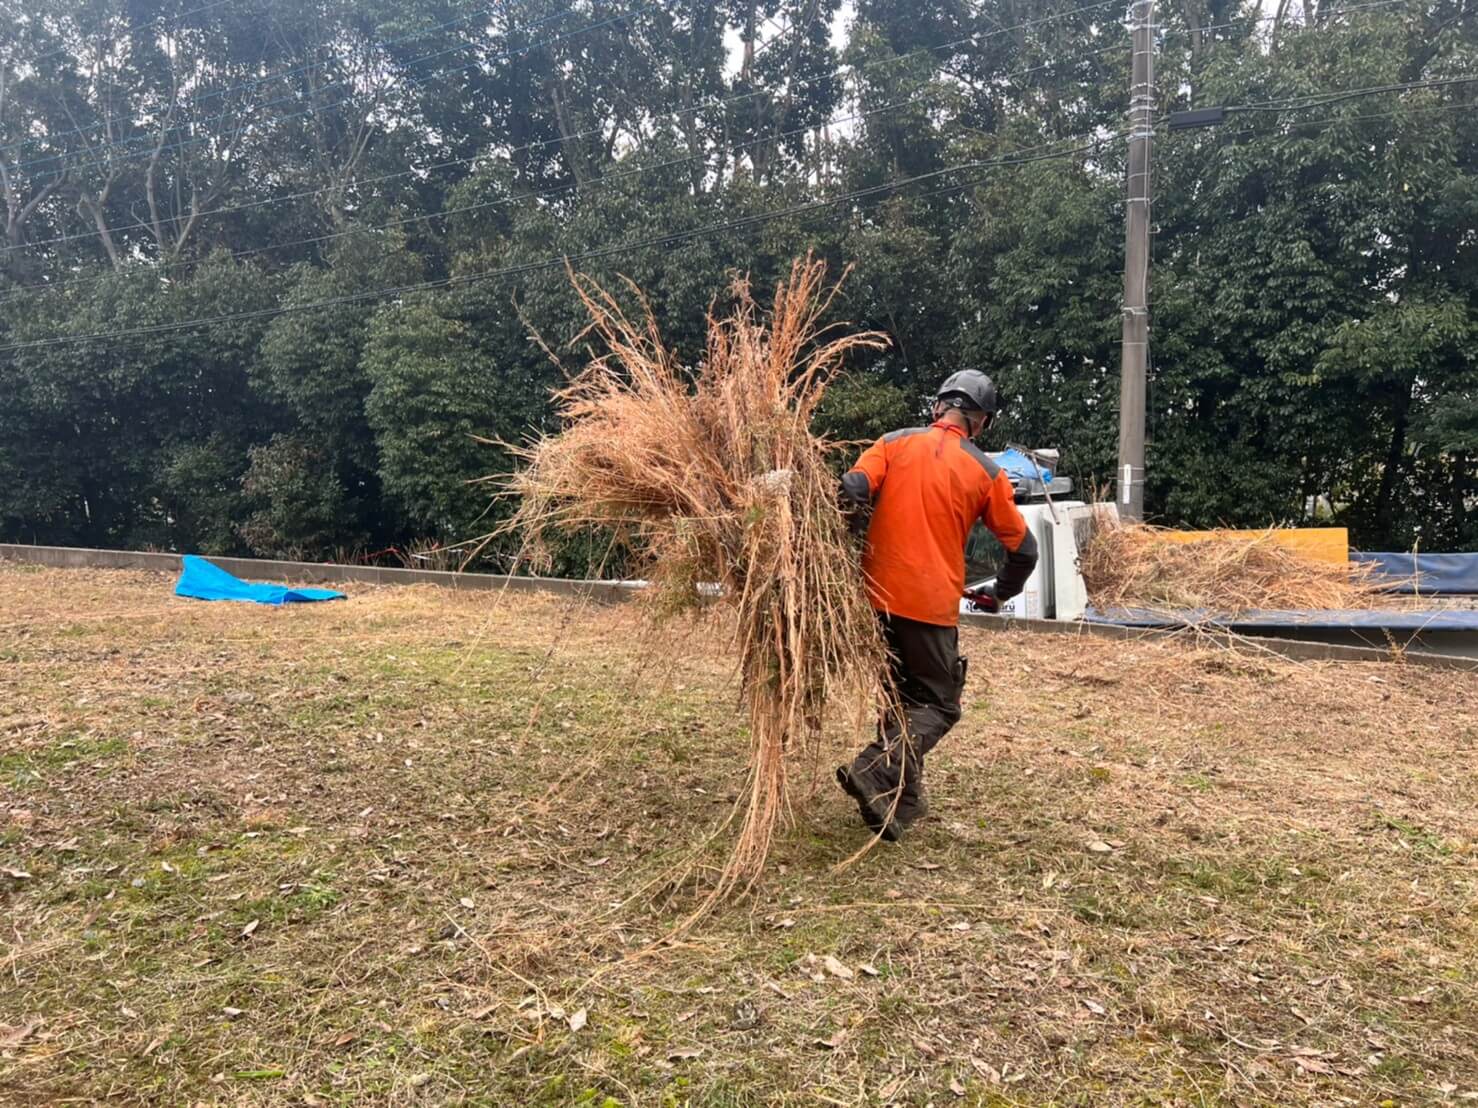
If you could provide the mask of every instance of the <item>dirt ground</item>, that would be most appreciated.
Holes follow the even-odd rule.
[[[1478,675],[1396,665],[1310,664],[1160,641],[1122,642],[966,631],[972,665],[965,720],[929,761],[930,817],[907,840],[837,869],[866,839],[855,809],[823,776],[833,754],[801,767],[795,820],[752,898],[724,908],[677,943],[655,944],[695,904],[723,842],[701,848],[742,788],[743,724],[720,626],[643,633],[637,612],[531,597],[355,587],[348,602],[277,609],[176,600],[165,576],[0,565],[0,1104],[928,1105],[1412,1105],[1478,1100]],[[835,757],[860,737],[837,721]]]

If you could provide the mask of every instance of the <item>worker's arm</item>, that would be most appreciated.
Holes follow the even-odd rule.
[[[853,468],[842,477],[840,498],[842,510],[854,533],[865,531],[870,518],[872,503],[885,478],[887,469],[886,440],[881,438],[864,451]]]
[[[1038,560],[1038,546],[1035,538],[1015,504],[1013,491],[1009,479],[1004,472],[999,472],[992,482],[981,518],[983,522],[1002,544],[1006,551],[1006,558],[996,577],[994,592],[998,601],[1003,602],[1021,593]]]

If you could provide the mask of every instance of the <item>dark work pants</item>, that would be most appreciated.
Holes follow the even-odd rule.
[[[923,812],[923,758],[959,720],[966,662],[958,655],[958,628],[941,626],[879,613],[879,617],[889,652],[890,674],[898,703],[885,709],[876,739],[853,761],[852,772],[874,795],[891,794],[902,784],[896,817],[905,823]]]

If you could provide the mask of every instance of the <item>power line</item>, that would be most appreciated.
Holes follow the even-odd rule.
[[[509,52],[494,58],[482,59],[448,69],[437,74],[430,74],[409,82],[407,87],[417,87],[435,80],[441,80],[450,75],[465,71],[478,65],[485,65],[491,62],[504,61],[508,58],[536,49],[540,46],[545,46],[575,35],[582,34],[624,21],[632,16],[637,15],[643,10],[662,6],[658,3],[639,4],[630,11],[616,15],[567,34],[557,35],[539,43],[532,43],[513,52]],[[983,33],[979,33],[962,38],[950,44],[959,44],[978,38],[987,38],[1017,30],[1063,19],[1073,15],[1107,6],[1120,0],[1098,0],[1098,3],[1087,4],[1083,7],[1046,16],[1041,16],[1037,19],[1029,19],[1014,25]],[[350,96],[335,102],[298,112],[287,112],[287,114],[271,115],[262,122],[293,120],[307,115],[352,103],[354,98]],[[90,151],[104,151],[122,146],[131,146],[154,142],[155,137],[150,134],[138,134],[128,139],[120,139],[105,143],[89,143]],[[266,83],[279,77],[284,77],[313,67],[309,64],[274,75],[270,75],[240,84],[233,89],[227,89],[219,93],[207,93],[207,97],[217,95],[227,95],[235,90],[244,89]],[[464,40],[454,46],[406,60],[406,66],[430,59],[472,47],[476,47],[478,43]],[[67,160],[72,154],[50,154],[45,157],[27,161],[15,165],[15,168],[25,168]],[[567,7],[558,12],[527,25],[521,30],[526,30],[530,27],[540,27],[572,13],[574,7]],[[412,35],[408,35],[400,40],[391,40],[387,43],[377,43],[382,47],[410,38],[421,37],[446,27],[450,27],[457,22],[461,22],[472,16],[465,16],[459,21],[453,21],[435,28]],[[160,149],[177,149],[203,142],[208,142],[208,135],[197,139],[188,139],[160,146]],[[208,123],[218,123],[232,117],[231,112],[223,112],[223,114],[201,120],[194,121],[194,126],[203,126]],[[296,96],[289,95],[259,103],[258,108],[297,99]],[[107,160],[98,160],[82,163],[76,168],[95,168],[112,162],[112,157]],[[131,155],[124,155],[123,160],[128,161],[136,158],[151,157],[152,151],[146,148]],[[88,129],[76,129],[71,131],[65,131],[61,134],[76,134]],[[347,81],[335,81],[326,87],[334,87],[334,84],[347,84]],[[481,9],[490,12],[495,9]]]
[[[528,193],[400,218],[381,224],[356,227],[232,252],[230,258],[237,260],[275,250],[324,242],[360,233],[370,233],[470,212],[529,202],[568,192],[583,192],[621,180],[707,158],[708,153],[701,151],[602,175],[590,184],[570,183]],[[828,121],[833,124],[848,123],[890,113],[899,109],[928,101],[934,92],[926,92],[920,95],[841,118],[833,117]],[[726,148],[730,153],[804,135],[815,129],[809,125],[764,136]],[[60,292],[95,284],[107,279],[111,274],[102,275],[66,283],[45,282],[6,290],[17,295],[35,287]],[[1056,61],[1002,75],[1006,77],[1020,77],[1059,64]],[[153,266],[155,271],[194,263],[188,259]],[[1088,57],[1119,47],[1113,44],[1089,52]],[[0,304],[15,299],[18,295],[0,297]],[[640,156],[641,150],[626,155],[628,159]]]
[[[173,17],[178,23],[195,15],[235,2],[235,0],[214,0],[212,2],[187,12],[181,13]],[[71,49],[67,47],[60,47],[28,60],[26,64],[36,66],[52,58],[71,54]],[[126,16],[127,12],[118,12],[118,16]],[[9,147],[0,147],[1,150]],[[158,28],[160,24],[153,25]]]
[[[626,252],[674,245],[713,233],[739,229],[840,204],[887,194],[905,186],[955,173],[1071,157],[1096,150],[1124,136],[1116,133],[1069,149],[1034,154],[1029,152],[1073,139],[1065,139],[1019,150],[1001,157],[959,164],[834,196],[663,235],[604,246],[512,266],[408,284],[358,292],[297,305],[279,306],[129,329],[60,336],[0,346],[0,354],[80,342],[140,337],[223,323],[238,322],[386,298],[503,277],[519,276],[567,265],[614,256]],[[938,192],[954,192],[985,179],[981,177],[941,188]]]
[[[1231,114],[1240,112],[1253,113],[1281,113],[1322,107],[1372,95],[1435,88],[1443,88],[1478,83],[1478,75],[1464,76],[1370,87],[1332,92],[1324,92],[1249,105],[1221,105],[1171,112],[1164,119],[1171,131],[1192,129],[1219,125]],[[1458,104],[1449,106],[1473,108],[1472,104]]]
[[[1454,77],[1376,86],[1341,91],[1336,93],[1318,93],[1246,105],[1227,105],[1224,110],[1228,112],[1279,112],[1327,105],[1370,95],[1463,85],[1478,82],[1478,75],[1463,75]]]
[[[308,71],[315,65],[310,62],[297,67],[263,75],[223,89],[204,92],[197,102],[225,96]],[[477,9],[461,17],[397,38],[372,42],[374,46],[384,49],[447,29],[485,14],[492,15],[497,9],[497,4]],[[0,146],[0,151],[12,149],[34,141],[39,137],[58,139],[92,130],[103,124],[97,123],[41,136],[31,136]],[[459,46],[407,60],[406,65],[451,52],[464,46],[476,46],[475,42],[464,42]],[[538,26],[574,12],[571,6],[525,26]],[[231,0],[217,0],[217,2],[186,14],[191,15],[209,10]],[[62,48],[42,58],[70,52],[68,48]],[[225,117],[219,116],[198,122],[213,122]],[[327,88],[348,82],[331,82]],[[34,65],[42,59],[36,59],[27,64]]]
[[[1336,125],[1356,123],[1382,119],[1405,118],[1412,115],[1455,110],[1473,110],[1473,105],[1464,103],[1451,103],[1410,108],[1399,111],[1353,115],[1335,115],[1312,120],[1290,121],[1278,121],[1280,132],[1299,130],[1315,127],[1331,129]],[[1217,138],[1234,139],[1251,135],[1267,136],[1267,132],[1255,125],[1220,133]]]
[[[1329,10],[1320,14],[1320,19],[1331,20],[1340,16],[1396,6],[1410,6],[1413,0],[1371,0],[1371,2]],[[1242,28],[1250,25],[1279,22],[1280,17],[1274,14],[1270,15],[1247,16],[1247,18],[1203,25],[1193,28],[1187,25],[1186,29],[1202,32],[1230,28]],[[1289,22],[1285,25],[1301,32],[1309,32],[1318,30],[1328,24],[1297,22]],[[1164,29],[1166,24],[1158,24],[1156,29]]]
[[[897,57],[901,59],[917,52],[941,49],[980,39],[988,38],[1058,20],[1118,3],[1120,0],[1097,0],[1097,2],[1063,12],[1055,13],[1009,26],[988,31],[975,33],[934,47],[925,47]],[[463,71],[473,66],[501,60],[571,36],[604,26],[620,22],[647,9],[654,8],[660,9],[660,3],[641,4],[627,12],[572,32],[523,47],[518,51],[466,64],[439,74],[432,74],[411,82],[412,87]],[[309,69],[312,65],[306,65],[294,70],[290,70],[274,75],[269,75],[218,93],[209,93],[206,97],[225,94]],[[330,104],[295,113],[268,117],[268,121],[282,121],[325,110],[352,102],[353,98],[349,97]],[[122,145],[130,145],[154,140],[154,135],[142,135],[106,143],[92,145],[93,150],[106,150]],[[463,42],[457,46],[407,60],[403,65],[408,65],[479,44],[471,42]],[[17,164],[14,168],[18,169],[68,158],[72,154],[62,153]],[[572,13],[574,8],[566,8],[552,15],[526,25],[522,29],[541,25]],[[451,25],[459,20],[407,36],[401,40],[390,40],[386,43],[379,43],[380,47],[411,38],[420,37]],[[208,140],[208,137],[166,145],[162,149],[174,149]],[[218,116],[192,122],[195,126],[230,118],[232,113],[224,113]],[[256,105],[260,107],[296,99],[290,95]],[[93,168],[107,164],[102,160],[82,164],[79,168]],[[74,134],[91,128],[78,128],[58,135]],[[151,151],[145,150],[130,157],[148,157]],[[348,82],[334,82],[325,87],[330,88]],[[833,74],[840,72],[840,68],[829,72]],[[483,11],[492,12],[493,8],[479,10]],[[15,145],[30,140],[19,140]]]
[[[539,48],[623,21],[628,16],[618,15],[499,54],[404,82],[403,88],[414,88],[455,75],[471,68],[513,58]],[[156,150],[176,150],[210,141],[218,136],[208,134],[167,144],[156,143],[154,148],[72,165],[71,169],[84,169],[110,166],[118,161],[126,161],[152,156]],[[258,123],[279,123],[320,113],[355,102],[356,97],[349,96],[325,105],[314,106],[295,112],[269,115]],[[132,138],[90,146],[90,150],[105,151],[116,147],[154,141],[154,135],[139,135]],[[17,170],[70,159],[71,153],[62,153],[18,163],[13,167]],[[475,44],[463,43],[458,46],[419,58],[409,60],[406,64],[462,49]],[[565,9],[528,26],[540,26],[574,9]],[[299,99],[292,94],[261,103],[257,107]],[[197,126],[230,118],[231,112],[197,122]]]
[[[893,65],[908,59],[1072,15],[1104,7],[1119,0],[1099,0],[1099,2],[1053,16],[1043,17],[1009,27],[978,33],[931,46],[920,47],[901,55],[836,68],[823,74],[797,79],[797,84],[808,84],[838,76],[849,70],[856,74],[885,65]],[[333,185],[311,190],[213,209],[200,215],[209,217],[336,191],[340,186]],[[470,165],[488,156],[481,154],[465,158],[453,159],[363,180],[356,185],[375,183],[460,165]],[[0,248],[0,255],[17,250],[101,236],[102,231],[94,229]],[[566,140],[604,133],[604,129],[598,127],[564,136],[541,140],[499,152],[504,156],[562,143]],[[759,89],[749,92],[697,103],[690,109],[678,109],[673,115],[686,111],[727,105],[758,96],[772,94],[772,89]],[[108,228],[110,234],[155,227],[154,221],[141,220]],[[1050,68],[1059,63],[1055,61],[1021,71],[1002,75],[1002,79]],[[1080,56],[1090,58],[1115,47],[1110,45]],[[159,223],[173,225],[182,221],[185,216],[172,216]]]

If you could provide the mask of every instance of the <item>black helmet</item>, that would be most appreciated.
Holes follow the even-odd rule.
[[[998,397],[996,388],[990,378],[980,370],[966,369],[951,374],[940,386],[936,394],[936,402],[949,403],[954,400],[954,406],[983,413],[989,418],[998,411]]]

